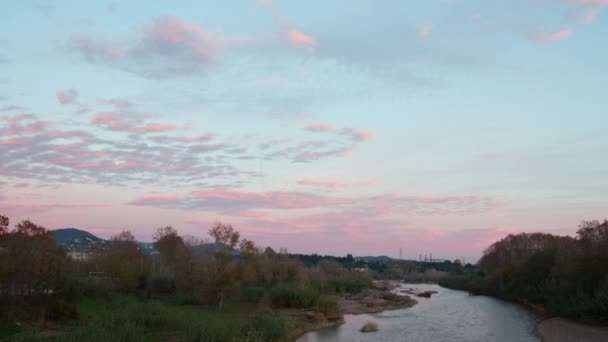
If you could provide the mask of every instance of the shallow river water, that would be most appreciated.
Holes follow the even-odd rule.
[[[540,341],[533,333],[536,317],[533,313],[520,306],[493,298],[484,296],[472,296],[465,292],[452,290],[435,285],[413,284],[400,284],[404,288],[415,288],[427,290],[434,290],[440,292],[429,299],[417,298],[418,304],[411,308],[387,311],[377,314],[345,315],[345,324],[337,327],[308,333],[299,338],[297,342],[346,341],[350,342],[365,341],[404,341],[411,342],[474,341],[485,342],[496,341],[513,342]],[[378,323],[380,331],[369,333],[362,333],[358,330],[369,320]]]

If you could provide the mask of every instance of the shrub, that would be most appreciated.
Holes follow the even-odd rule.
[[[175,282],[172,277],[160,275],[150,277],[148,284],[149,288],[152,293],[160,294],[164,294],[173,293],[175,290]]]
[[[84,280],[79,283],[81,293],[86,297],[92,299],[110,299],[112,291],[112,286],[111,282],[108,278],[107,280]]]
[[[148,327],[162,327],[175,325],[175,322],[171,318],[168,311],[161,303],[139,303],[128,306],[124,313],[125,318],[132,322],[136,325]]]
[[[361,273],[354,273],[354,272],[338,276],[334,276],[328,279],[327,285],[330,292],[343,292],[358,293],[371,286],[371,282],[370,278],[366,275]]]
[[[182,291],[177,291],[176,295],[175,296],[175,300],[178,305],[196,305],[201,303],[201,300],[191,293],[190,292]]]
[[[258,315],[252,322],[244,327],[241,335],[244,340],[251,341],[277,341],[286,336],[288,331],[286,321],[284,318],[278,315]]]
[[[266,293],[266,292],[265,288],[261,287],[251,287],[244,290],[241,295],[241,301],[253,303],[259,303],[264,297]]]
[[[77,306],[62,299],[58,299],[51,303],[46,312],[46,319],[54,321],[65,320],[72,320],[70,319],[79,320],[80,316]]]
[[[382,292],[381,298],[388,301],[399,301],[403,300],[403,297],[391,292],[384,292],[383,294]]]
[[[317,299],[316,304],[316,311],[324,314],[328,319],[332,319],[338,317],[339,317],[339,307],[336,298],[332,296],[322,295]]]
[[[314,305],[319,295],[316,291],[307,288],[285,287],[277,287],[272,289],[270,295],[272,306],[276,308],[308,308]]]

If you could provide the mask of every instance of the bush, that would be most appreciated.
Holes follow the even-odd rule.
[[[53,321],[66,320],[79,320],[80,316],[77,306],[62,299],[58,299],[51,303],[46,312],[46,319]]]
[[[244,290],[241,295],[241,301],[246,302],[254,303],[258,303],[263,299],[266,294],[266,292],[265,288],[261,287],[251,287]]]
[[[240,335],[243,340],[252,341],[277,341],[286,336],[288,332],[286,321],[284,318],[278,315],[258,315],[252,322],[244,327],[241,335]]]
[[[272,306],[276,308],[308,308],[314,305],[319,295],[316,291],[307,288],[285,287],[277,287],[271,290],[270,295]]]
[[[175,296],[175,300],[178,305],[194,305],[201,304],[201,300],[198,298],[193,294],[189,292],[183,291],[177,291],[176,295]]]
[[[339,307],[336,298],[332,296],[322,295],[316,300],[316,311],[322,313],[329,319],[339,317]]]
[[[138,303],[134,305],[130,305],[125,311],[125,317],[136,325],[148,327],[159,327],[174,326],[175,323],[170,316],[168,311],[161,303]]]
[[[328,290],[332,292],[341,293],[341,292],[358,293],[371,286],[371,280],[366,274],[358,273],[353,272],[339,276],[334,276],[328,279]]]
[[[174,278],[167,276],[157,275],[149,278],[148,284],[149,288],[152,293],[161,294],[167,294],[172,293],[176,290]]]
[[[92,299],[110,299],[112,291],[112,285],[110,279],[96,280],[87,280],[89,279],[79,282],[80,290],[83,296]]]

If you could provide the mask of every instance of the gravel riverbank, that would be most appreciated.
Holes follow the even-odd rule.
[[[536,332],[542,342],[591,342],[608,341],[608,327],[601,327],[581,324],[560,318],[551,318],[539,322],[536,327]]]

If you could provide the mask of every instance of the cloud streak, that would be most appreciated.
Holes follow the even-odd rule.
[[[538,31],[529,33],[528,37],[530,41],[541,44],[542,43],[546,43],[565,39],[569,38],[573,35],[572,31],[568,30],[560,30],[562,31],[550,32]]]

